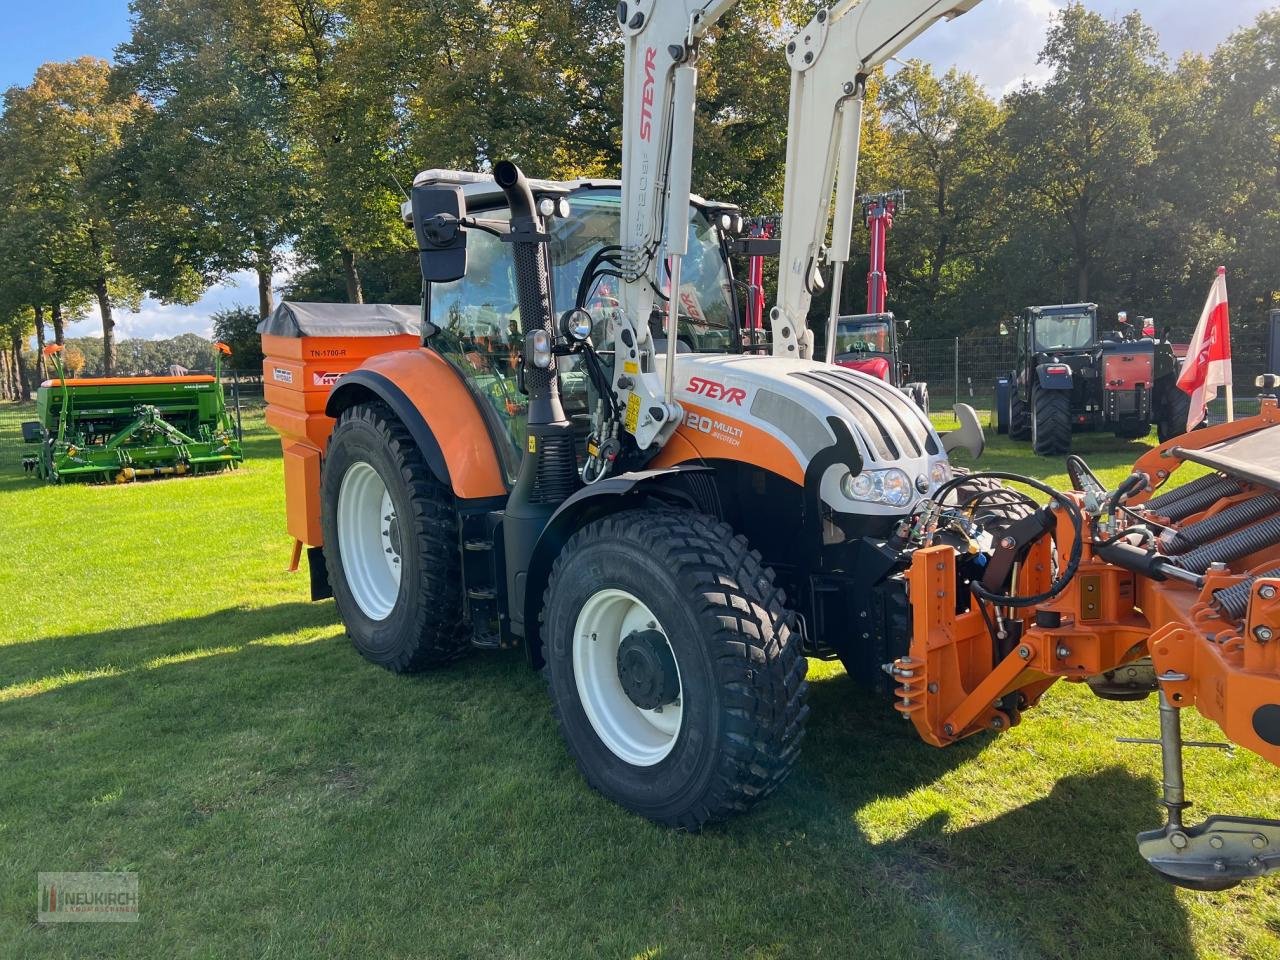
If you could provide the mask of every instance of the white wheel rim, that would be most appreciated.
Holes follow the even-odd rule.
[[[363,613],[372,620],[381,621],[391,614],[398,596],[402,567],[396,516],[388,488],[378,473],[368,462],[356,462],[347,470],[340,485],[337,508],[338,548],[347,585]]]
[[[644,604],[625,590],[609,588],[595,593],[585,603],[576,620],[572,645],[572,658],[576,687],[581,705],[596,734],[610,751],[620,759],[635,766],[653,766],[671,753],[680,732],[683,714],[683,688],[680,682],[676,701],[650,710],[642,709],[626,694],[618,674],[618,652],[624,638],[636,631],[656,630],[666,638],[666,631]],[[678,660],[675,674],[680,681]]]

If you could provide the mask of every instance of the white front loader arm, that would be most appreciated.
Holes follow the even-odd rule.
[[[682,412],[672,393],[682,256],[686,253],[699,40],[737,0],[623,0],[618,13],[625,39],[621,227],[622,263],[621,311],[616,311],[609,331],[616,350],[612,382],[625,411],[623,426],[642,450],[664,442],[678,425]],[[662,309],[667,315],[667,361],[661,373],[654,367],[654,345],[649,322],[663,290],[668,299]]]
[[[770,315],[774,355],[811,357],[813,338],[805,323],[813,294],[823,287],[818,270],[824,259],[833,262],[832,314],[828,324],[827,358],[830,362],[834,346],[834,319],[838,314],[840,285],[851,239],[865,77],[939,19],[951,19],[973,8],[981,0],[845,0],[819,12],[786,46],[791,79],[777,302]],[[834,189],[836,205],[830,248],[826,246]]]

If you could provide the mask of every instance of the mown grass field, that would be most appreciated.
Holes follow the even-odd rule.
[[[331,602],[309,604],[305,575],[287,575],[279,446],[258,415],[247,420],[247,466],[234,474],[120,486],[47,488],[21,474],[17,427],[25,409],[0,411],[0,958],[422,958],[1144,958],[1280,958],[1280,882],[1273,879],[1216,895],[1176,891],[1150,874],[1135,852],[1134,833],[1159,823],[1157,751],[1114,743],[1114,736],[1155,734],[1154,703],[1114,704],[1062,683],[1012,732],[938,751],[921,743],[887,705],[855,689],[837,665],[813,663],[810,728],[800,766],[776,796],[751,815],[695,836],[671,832],[625,813],[586,788],[559,741],[541,682],[517,653],[475,656],[440,673],[399,678],[363,662],[348,645]],[[136,870],[141,880],[139,923],[37,925],[37,871]],[[1280,773],[1246,752],[1189,751],[1188,774],[1194,813],[1280,813]],[[1080,437],[1077,450],[1118,478],[1141,450],[1140,444]],[[985,462],[1063,481],[1060,468],[998,439]],[[1217,730],[1192,717],[1187,737],[1217,739]]]

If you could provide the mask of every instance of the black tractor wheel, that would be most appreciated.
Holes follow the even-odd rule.
[[[806,715],[806,661],[782,590],[774,585],[774,574],[728,525],[698,513],[655,508],[620,512],[587,525],[570,538],[555,563],[546,594],[542,631],[546,678],[563,738],[589,785],[625,808],[662,824],[690,829],[746,810],[779,786],[797,759]]]
[[[1010,388],[1009,398],[1008,433],[1010,439],[1017,441],[1025,441],[1031,439],[1032,432],[1031,417],[1020,389],[1014,381]]]
[[[1191,397],[1180,389],[1173,380],[1169,380],[1158,382],[1156,389],[1157,436],[1161,443],[1187,432],[1186,424],[1190,411]],[[1206,424],[1203,419],[1194,429],[1198,429]]]
[[[1035,387],[1033,391],[1032,441],[1034,453],[1043,456],[1055,456],[1064,455],[1070,451],[1072,437],[1070,411],[1070,393],[1064,390],[1047,390]]]
[[[436,480],[416,444],[388,407],[376,402],[356,405],[343,412],[332,433],[322,471],[322,522],[328,578],[339,612],[356,649],[367,659],[394,672],[410,672],[444,664],[470,648],[462,616],[461,571],[456,512],[451,492]]]
[[[912,400],[923,412],[927,417],[930,412],[928,387],[926,383],[922,382],[912,382],[907,384],[904,388]]]

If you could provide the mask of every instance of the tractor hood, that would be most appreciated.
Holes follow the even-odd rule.
[[[818,485],[823,501],[835,512],[886,517],[904,515],[951,473],[943,444],[927,417],[908,397],[888,383],[863,373],[817,361],[774,357],[694,354],[679,354],[676,363],[676,397],[686,412],[677,434],[693,446],[704,460],[726,459],[750,462],[806,486]],[[860,497],[849,496],[850,484],[841,482],[848,473],[867,474],[857,487]]]

